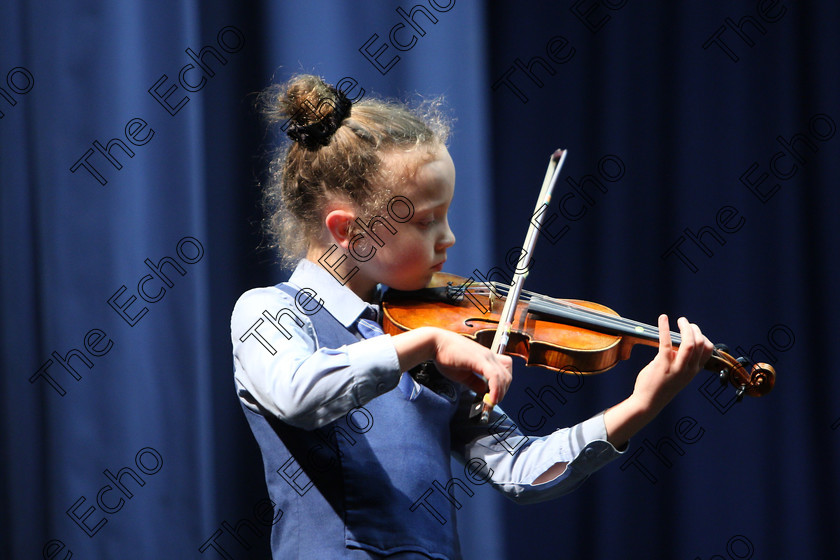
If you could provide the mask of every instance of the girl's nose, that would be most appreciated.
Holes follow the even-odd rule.
[[[456,239],[454,235],[447,222],[444,236],[442,238],[437,244],[438,249],[446,249],[453,246],[455,243]]]

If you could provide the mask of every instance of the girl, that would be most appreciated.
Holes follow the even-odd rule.
[[[633,392],[626,400],[577,425],[540,438],[524,437],[497,406],[487,426],[468,419],[468,410],[476,395],[486,393],[489,402],[501,402],[511,381],[511,359],[450,331],[427,327],[388,337],[379,330],[377,303],[385,286],[402,290],[420,289],[444,265],[447,249],[456,242],[446,219],[455,184],[455,169],[445,145],[449,128],[434,105],[415,111],[402,105],[367,99],[355,104],[317,77],[305,75],[269,89],[260,96],[269,122],[290,121],[287,132],[292,142],[273,164],[265,196],[272,209],[270,228],[287,264],[297,263],[288,283],[248,291],[236,302],[231,321],[236,391],[261,450],[270,497],[283,516],[274,518],[271,543],[274,558],[460,558],[454,515],[467,491],[464,476],[477,484],[487,482],[515,501],[525,503],[554,498],[579,486],[588,476],[622,453],[630,437],[650,421],[692,378],[709,357],[713,347],[696,326],[680,318],[681,346],[672,350],[667,317],[659,317],[660,349],[654,360],[639,373]],[[466,465],[464,474],[454,477],[450,471],[450,454]],[[435,363],[414,376],[406,372],[425,362]]]

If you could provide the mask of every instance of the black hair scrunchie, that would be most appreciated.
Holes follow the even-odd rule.
[[[343,92],[331,86],[328,88],[335,96],[337,103],[332,112],[319,121],[305,125],[291,124],[286,132],[291,139],[307,149],[316,151],[319,147],[328,145],[332,137],[344,121],[350,114],[352,103]]]

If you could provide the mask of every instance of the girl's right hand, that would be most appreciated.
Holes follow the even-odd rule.
[[[392,336],[400,363],[401,370],[406,371],[425,361],[434,361],[440,373],[451,380],[462,384],[479,394],[487,393],[492,402],[497,403],[501,401],[508,389],[512,380],[512,359],[508,356],[494,353],[489,349],[466,337],[443,329],[432,327],[423,327]]]

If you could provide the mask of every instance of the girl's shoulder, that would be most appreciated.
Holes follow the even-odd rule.
[[[234,306],[231,317],[231,327],[235,324],[250,320],[250,324],[266,313],[275,316],[285,308],[293,308],[295,304],[294,296],[276,286],[259,287],[250,289],[240,295]]]
[[[233,312],[235,314],[238,310],[262,303],[290,302],[294,303],[294,298],[285,291],[279,288],[280,285],[251,288],[240,295],[235,304]]]
[[[298,291],[295,286],[291,295],[277,286],[252,288],[243,293],[235,303],[230,322],[231,336],[234,349],[251,338],[258,340],[266,348],[276,348],[279,343],[294,339],[303,342],[307,348],[312,346],[312,341],[315,337],[314,328],[310,319],[307,315],[298,311],[294,295]],[[282,335],[282,340],[275,337]]]

